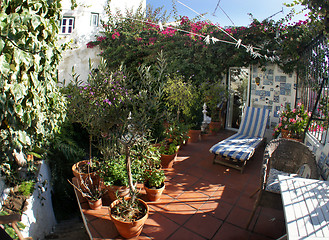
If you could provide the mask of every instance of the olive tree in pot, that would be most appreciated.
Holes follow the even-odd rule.
[[[154,77],[150,72],[150,68],[142,67],[139,71],[141,79],[138,85],[134,82],[129,83],[134,86],[134,96],[131,97],[129,104],[125,105],[126,110],[131,113],[124,118],[122,118],[121,123],[115,126],[112,130],[117,135],[116,139],[121,146],[122,153],[125,157],[125,164],[128,176],[128,184],[130,191],[130,198],[123,198],[113,201],[110,208],[110,216],[121,236],[127,238],[137,237],[141,232],[144,224],[148,216],[149,209],[147,204],[142,200],[138,198],[136,189],[132,172],[133,172],[134,156],[133,151],[136,146],[140,146],[151,134],[149,130],[161,113],[158,110],[157,105],[162,97],[162,91],[157,91],[148,87],[153,86],[157,86],[162,80],[163,69],[165,65],[160,53],[159,58],[159,62],[157,70],[158,76]]]
[[[74,72],[72,73],[73,79],[63,90],[67,97],[68,101],[68,112],[67,116],[70,121],[74,123],[79,123],[85,129],[86,129],[90,137],[89,142],[89,159],[78,162],[71,169],[76,176],[78,173],[89,174],[91,169],[89,166],[94,166],[99,164],[98,162],[94,163],[92,155],[92,142],[97,146],[111,133],[111,129],[120,123],[122,118],[127,116],[127,110],[126,106],[131,97],[131,91],[125,87],[126,75],[120,70],[112,72],[108,71],[105,61],[100,63],[96,71],[94,70],[90,70],[87,82],[79,81],[79,75]],[[98,173],[93,174],[97,175]]]

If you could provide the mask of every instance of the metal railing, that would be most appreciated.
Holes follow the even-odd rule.
[[[297,102],[302,102],[308,111],[312,111],[312,115],[310,123],[308,127],[307,132],[317,139],[320,143],[325,144],[328,130],[329,110],[329,84],[328,80],[329,60],[329,46],[328,39],[322,35],[317,38],[306,48],[301,56],[300,63],[298,70],[297,97]]]

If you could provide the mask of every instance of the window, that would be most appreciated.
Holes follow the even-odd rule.
[[[64,34],[71,34],[74,28],[74,22],[75,18],[73,17],[63,17],[62,21],[61,22],[61,33]]]
[[[97,27],[98,25],[99,18],[99,14],[97,13],[91,13],[91,26],[93,26]]]

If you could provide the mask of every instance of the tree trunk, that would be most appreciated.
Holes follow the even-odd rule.
[[[131,165],[130,150],[128,146],[128,145],[125,146],[126,160],[126,167],[128,175],[128,182],[131,194],[131,199],[133,203],[135,199],[135,185],[134,187],[133,182],[131,170]]]

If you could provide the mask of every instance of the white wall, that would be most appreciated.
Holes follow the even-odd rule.
[[[265,136],[269,142],[272,138],[273,130],[275,126],[279,123],[279,116],[277,113],[278,110],[283,110],[281,106],[285,107],[285,105],[289,103],[291,107],[295,107],[296,89],[297,77],[296,73],[290,74],[286,74],[275,64],[269,63],[266,67],[266,71],[262,71],[262,69],[256,65],[252,65],[251,76],[250,101],[250,106],[255,107],[260,107],[264,106],[270,110],[270,114],[268,122],[268,127],[269,127],[266,131]],[[258,86],[256,83],[256,77],[260,78],[260,82]]]
[[[89,71],[89,58],[93,64],[93,66],[98,66],[100,59],[98,55],[101,50],[97,47],[89,49],[85,46],[89,42],[95,40],[95,35],[99,33],[102,29],[100,22],[98,27],[91,26],[91,13],[99,13],[99,19],[105,21],[107,20],[107,16],[105,10],[108,0],[98,0],[94,1],[88,0],[77,0],[78,7],[71,11],[71,0],[62,0],[62,15],[67,17],[71,16],[75,18],[75,26],[72,34],[60,34],[60,43],[64,43],[71,42],[70,47],[63,54],[63,58],[59,65],[59,81],[63,83],[63,79],[67,82],[72,80],[71,74],[72,72],[72,67],[74,67],[76,72],[80,75],[80,80],[86,81]],[[145,10],[146,4],[146,0],[110,0],[110,7],[112,12],[119,9],[124,13],[126,8],[131,9],[135,9],[139,7],[141,3]]]
[[[53,209],[51,195],[51,187],[50,183],[51,175],[49,167],[44,161],[42,161],[39,172],[38,176],[38,180],[35,185],[35,189],[31,197],[27,200],[28,204],[27,209],[22,216],[22,223],[27,227],[22,231],[23,237],[31,237],[34,239],[44,239],[45,235],[49,234],[53,229],[56,224],[56,221]]]

